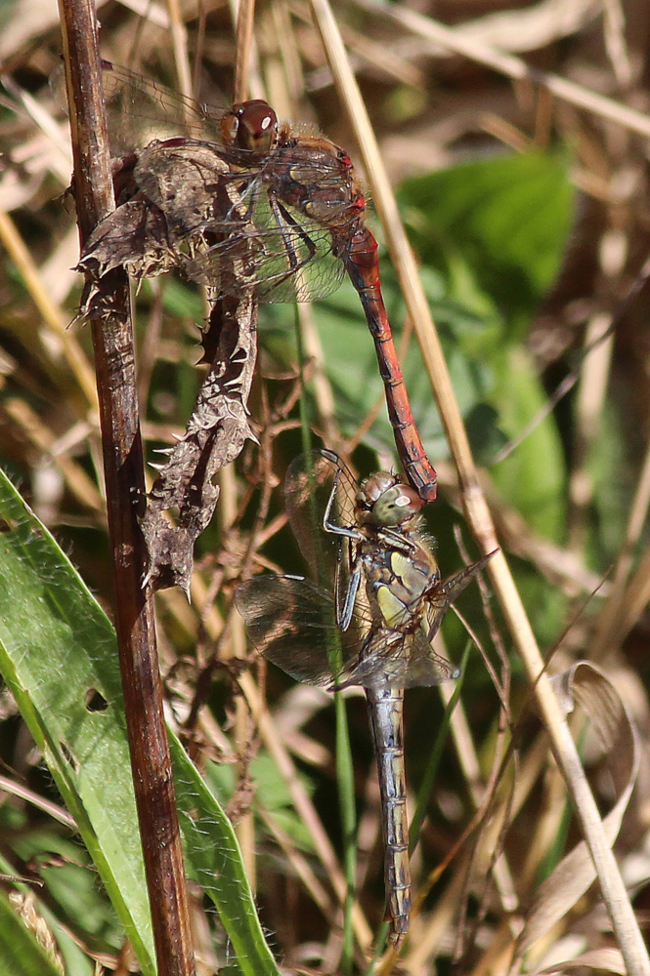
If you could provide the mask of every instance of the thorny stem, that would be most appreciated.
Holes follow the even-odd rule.
[[[151,592],[140,585],[145,573],[145,548],[138,521],[145,502],[143,455],[139,425],[132,328],[130,319],[128,283],[124,272],[118,269],[102,278],[102,286],[111,297],[111,316],[105,321],[91,321],[100,410],[108,515],[115,593],[115,617],[131,759],[158,964],[159,976],[193,976],[195,971],[182,854],[170,757],[162,708],[162,689],[158,665]],[[60,0],[60,6],[73,144],[75,193],[82,242],[114,205],[97,39],[97,24],[92,0]]]

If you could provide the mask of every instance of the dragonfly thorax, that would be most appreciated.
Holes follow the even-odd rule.
[[[264,100],[256,99],[234,104],[221,120],[221,135],[225,145],[237,149],[248,150],[261,155],[271,152],[275,146],[278,138],[278,122],[276,113]]]
[[[361,547],[367,593],[371,605],[378,610],[382,625],[399,630],[413,630],[420,626],[425,612],[425,601],[439,578],[438,566],[432,551],[425,543],[424,537],[417,527],[413,533],[406,532],[404,542],[410,544],[411,549],[402,548],[395,539],[391,545],[367,543]]]

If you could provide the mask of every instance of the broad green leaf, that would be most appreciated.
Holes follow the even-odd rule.
[[[399,198],[419,256],[424,263],[436,268],[445,268],[453,281],[455,276],[454,265],[469,267],[482,292],[489,296],[509,319],[527,323],[558,271],[570,225],[573,191],[567,176],[567,158],[558,154],[530,153],[477,161],[410,180],[400,189]],[[454,289],[453,294],[467,302],[467,294]]]
[[[0,471],[0,668],[73,816],[146,974],[156,973],[150,918],[132,783],[116,645],[112,625],[52,537],[27,508],[13,486]],[[248,976],[278,972],[263,936],[232,826],[174,736],[170,733],[178,801],[189,872],[195,875],[215,903],[221,921],[233,947],[239,973]],[[108,706],[94,711],[89,699],[98,692]]]
[[[491,468],[491,474],[507,499],[520,510],[533,530],[557,541],[562,541],[566,522],[564,457],[559,437],[552,417],[547,417],[527,436],[505,460]],[[510,438],[517,436],[538,413],[546,403],[545,393],[526,352],[515,347],[508,347],[495,363],[498,376],[493,402],[500,404],[500,425]]]

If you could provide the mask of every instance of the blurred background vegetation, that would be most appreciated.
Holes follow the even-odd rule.
[[[648,626],[649,372],[648,293],[644,269],[650,232],[647,113],[650,23],[641,0],[541,0],[535,3],[483,0],[412,0],[388,5],[344,0],[335,9],[412,244],[496,524],[538,640],[553,673],[584,657],[604,667],[648,741]],[[90,333],[76,317],[83,281],[71,270],[78,258],[67,121],[48,84],[61,56],[57,8],[51,0],[5,1],[0,9],[0,465],[62,546],[109,615],[112,600]],[[242,570],[305,571],[283,515],[281,484],[288,464],[301,447],[295,307],[276,305],[261,309],[259,369],[249,407],[261,447],[249,441],[233,471],[224,471],[217,515],[198,543],[191,605],[175,590],[157,595],[159,637],[170,719],[236,822],[264,926],[286,964],[334,972],[338,934],[331,891],[320,901],[296,865],[304,863],[328,886],[307,824],[301,820],[240,693],[231,659],[248,654],[231,605]],[[475,647],[470,653],[461,696],[468,740],[447,742],[414,861],[415,894],[468,828],[474,827],[413,918],[413,939],[400,963],[408,973],[463,972],[508,972],[489,957],[509,913],[524,913],[540,883],[579,835],[543,741],[525,678],[498,613],[472,587],[459,601],[499,679],[501,694]],[[0,755],[6,768],[0,811],[0,845],[8,873],[47,880],[37,899],[65,947],[65,973],[92,974],[94,962],[116,969],[124,937],[75,837],[35,803],[60,799],[7,690],[0,697]],[[304,314],[306,403],[316,437],[350,457],[360,475],[396,463],[374,351],[355,291],[348,284]],[[232,91],[235,50],[231,8],[217,0],[182,2],[179,22],[162,3],[101,3],[101,55],[177,88],[172,36],[190,61],[197,98],[226,105]],[[149,460],[183,430],[201,382],[199,331],[207,309],[195,286],[171,276],[146,282],[134,297],[142,428]],[[272,0],[257,8],[254,95],[264,92],[282,117],[313,122],[360,162],[351,127],[342,112],[307,2]],[[462,565],[454,527],[463,527],[457,481],[421,358],[387,254],[382,250],[383,289],[415,415],[440,481],[439,499],[426,513],[444,575]],[[282,743],[293,753],[320,819],[339,852],[341,841],[333,775],[334,709],[323,697],[268,670],[267,693]],[[373,931],[383,913],[382,853],[372,752],[362,697],[355,693],[348,701],[359,816],[359,898]],[[595,888],[528,959],[526,971],[616,945]],[[617,843],[624,875],[647,926],[650,806],[646,748],[634,797]],[[436,691],[421,688],[407,697],[408,785],[417,793],[444,708]],[[499,788],[506,793],[528,773],[501,837],[480,843],[491,818],[471,819],[509,748]],[[603,811],[614,802],[605,760],[585,736],[583,754]],[[514,901],[506,905],[487,877],[497,839],[510,865]],[[539,85],[489,66],[495,48],[539,69]],[[207,973],[217,968],[206,932],[217,925],[197,896],[195,908]],[[459,661],[468,635],[451,613],[442,631],[447,654]],[[548,78],[568,78],[586,100],[555,98]],[[452,27],[447,48],[427,36],[432,21]],[[475,45],[472,59],[455,51],[453,37]],[[381,225],[371,213],[372,231],[383,241]],[[33,792],[16,797],[11,781]]]

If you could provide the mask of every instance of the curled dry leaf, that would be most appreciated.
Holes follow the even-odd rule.
[[[149,557],[148,578],[157,589],[178,584],[189,596],[193,559],[194,542],[211,521],[220,490],[215,483],[216,472],[239,455],[246,438],[256,439],[248,423],[247,404],[256,361],[257,345],[257,305],[250,289],[243,289],[238,297],[227,296],[215,304],[210,317],[210,328],[206,336],[216,342],[209,372],[201,387],[194,410],[182,438],[170,449],[168,461],[163,465],[150,493],[148,505],[142,523]],[[172,508],[176,515],[176,525],[172,525],[164,513]]]
[[[137,280],[176,268],[186,271],[200,250],[214,246],[218,235],[213,225],[216,212],[229,213],[228,238],[238,227],[243,241],[230,262],[221,262],[219,277],[211,276],[212,310],[203,348],[209,353],[210,369],[202,385],[195,407],[181,440],[171,448],[152,489],[142,524],[148,551],[147,581],[157,588],[179,585],[189,594],[194,542],[211,520],[220,492],[214,480],[218,470],[238,456],[247,438],[255,439],[248,422],[247,405],[257,352],[257,303],[252,273],[254,240],[243,233],[248,224],[248,209],[231,180],[224,179],[230,170],[213,149],[196,142],[153,141],[140,152],[124,158],[115,175],[118,207],[100,223],[88,241],[77,269],[90,275],[81,310],[88,316],[101,318],[110,314],[110,296],[103,293],[101,278],[114,267],[123,266]],[[164,512],[172,512],[177,522],[173,524]]]
[[[639,742],[637,730],[622,699],[605,674],[592,663],[579,662],[571,668],[553,679],[557,695],[566,713],[571,712],[577,703],[583,707],[609,760],[608,766],[614,785],[617,801],[602,822],[608,842],[612,846],[616,838],[635,783],[639,764]],[[582,840],[559,864],[539,888],[537,896],[527,915],[517,943],[517,951],[511,972],[517,971],[518,962],[539,938],[547,934],[551,927],[568,912],[596,879],[596,870],[586,843]]]
[[[576,971],[581,973],[585,969],[592,969],[600,973],[610,973],[614,976],[626,976],[627,970],[620,950],[612,947],[604,947],[599,949],[586,952],[570,960],[562,962],[536,972],[530,976],[567,976]]]

